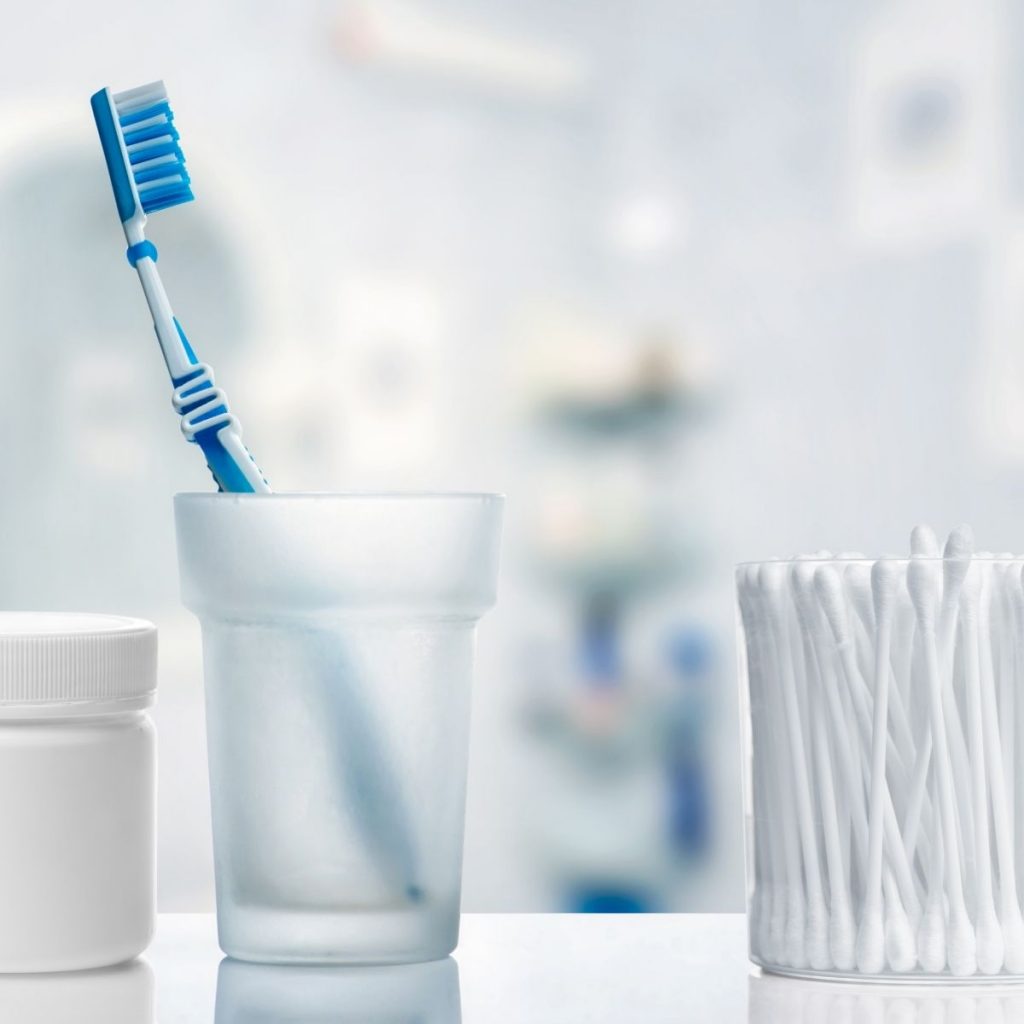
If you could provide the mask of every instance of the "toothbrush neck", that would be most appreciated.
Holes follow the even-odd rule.
[[[139,211],[135,216],[123,223],[124,232],[129,246],[135,246],[141,243],[145,240],[145,235],[144,230],[146,222],[146,216]]]
[[[135,266],[152,315],[155,329],[169,374],[174,379],[182,378],[195,366],[195,359],[190,347],[186,347],[183,336],[173,316],[170,304],[158,273],[153,257],[147,254],[137,259]]]

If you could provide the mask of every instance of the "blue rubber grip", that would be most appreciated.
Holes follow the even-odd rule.
[[[229,493],[254,493],[254,488],[240,468],[231,454],[225,449],[217,435],[217,427],[195,433],[195,441],[202,450],[211,473],[220,490]]]

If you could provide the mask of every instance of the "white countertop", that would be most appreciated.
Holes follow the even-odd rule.
[[[850,1024],[1011,1022],[1024,1019],[1024,987],[950,986],[931,988],[808,982],[762,975],[746,961],[744,918],[739,915],[570,916],[566,915],[465,915],[456,959],[407,967],[347,969],[262,967],[225,961],[217,947],[213,917],[206,915],[164,915],[154,945],[143,960],[114,970],[65,975],[0,977],[0,1020],[5,1024],[291,1024],[365,1024],[415,1021],[419,1024],[471,1024],[603,1022],[748,1024]]]

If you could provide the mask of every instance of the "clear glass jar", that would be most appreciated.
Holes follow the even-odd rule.
[[[1003,980],[1024,977],[1024,933],[1018,880],[1024,863],[1024,788],[1020,771],[1024,757],[1024,699],[1019,688],[1024,666],[1024,591],[1021,560],[964,554],[953,558],[809,559],[741,565],[736,569],[741,628],[739,650],[745,700],[744,759],[750,956],[757,964],[776,972],[894,980]]]

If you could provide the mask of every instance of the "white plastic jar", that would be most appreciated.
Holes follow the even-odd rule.
[[[155,922],[155,731],[146,709],[152,704],[156,681],[156,628],[139,619],[90,614],[0,612],[0,973],[77,970],[112,965],[137,956],[149,945]]]

